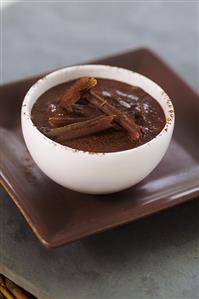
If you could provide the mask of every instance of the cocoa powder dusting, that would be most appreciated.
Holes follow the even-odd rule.
[[[89,78],[79,83],[82,83],[78,96],[76,90],[74,92],[74,81],[64,83],[52,88],[39,97],[32,109],[32,120],[39,130],[57,142],[77,150],[81,150],[93,153],[102,153],[122,151],[137,147],[149,141],[159,134],[164,127],[166,122],[165,115],[159,103],[142,89],[122,82],[113,80],[96,78],[96,82]],[[83,83],[87,81],[90,84],[88,89]],[[57,132],[64,135],[56,136]],[[62,105],[58,104],[62,98]],[[56,126],[63,126],[57,130]],[[70,140],[70,136],[76,137]],[[93,99],[88,98],[94,95]],[[70,131],[70,135],[65,134]],[[98,118],[100,122],[97,124]],[[66,141],[63,137],[66,136]]]

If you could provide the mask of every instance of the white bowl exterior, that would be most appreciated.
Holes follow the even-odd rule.
[[[34,160],[42,171],[53,180],[63,186],[80,192],[98,194],[116,192],[127,188],[134,185],[139,182],[144,178],[155,168],[162,158],[166,151],[171,140],[174,124],[174,116],[173,107],[170,100],[166,94],[159,86],[149,79],[137,73],[123,69],[115,67],[96,65],[81,65],[62,69],[52,73],[40,80],[30,89],[25,98],[22,108],[22,129],[25,141],[29,151]],[[157,136],[149,142],[139,147],[129,150],[120,152],[100,154],[78,151],[56,143],[43,135],[33,124],[30,118],[32,106],[40,95],[54,86],[84,76],[91,76],[118,80],[129,84],[138,86],[142,88],[159,102],[163,109],[167,120],[166,128]]]

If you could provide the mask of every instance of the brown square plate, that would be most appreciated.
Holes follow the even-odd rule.
[[[52,181],[41,172],[31,158],[25,146],[21,131],[20,120],[20,111],[23,98],[28,89],[40,76],[8,84],[1,87],[0,134],[0,154],[1,182],[12,198],[41,242],[48,247],[53,247],[79,239],[158,212],[162,210],[187,201],[199,195],[199,106],[198,95],[180,78],[151,51],[145,49],[142,49],[95,61],[91,63],[107,64],[124,67],[146,75],[163,87],[173,101],[176,113],[176,124],[173,138],[167,154],[155,170],[142,182],[135,187],[119,193],[104,196],[84,195],[61,187]]]

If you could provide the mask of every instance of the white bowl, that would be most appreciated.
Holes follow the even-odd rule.
[[[171,139],[174,125],[174,110],[171,101],[166,93],[154,82],[142,75],[122,68],[100,65],[79,65],[61,69],[47,75],[32,86],[26,95],[22,107],[22,111],[21,115],[23,135],[28,149],[32,157],[38,166],[46,175],[59,184],[70,189],[85,193],[96,194],[102,194],[116,192],[127,188],[136,184],[145,178],[157,165],[165,154]],[[31,120],[31,110],[38,97],[51,88],[57,85],[84,76],[91,76],[101,78],[113,79],[140,87],[157,100],[163,109],[166,117],[166,124],[163,130],[153,139],[147,143],[136,148],[125,151],[101,154],[97,153],[90,153],[77,150],[59,144],[51,140],[42,134],[34,125]]]

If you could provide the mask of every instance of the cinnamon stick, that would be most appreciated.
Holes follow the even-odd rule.
[[[136,141],[137,140],[141,137],[141,131],[138,125],[134,122],[133,118],[129,116],[122,111],[121,111],[116,107],[111,104],[106,100],[104,98],[97,94],[92,90],[90,90],[90,95],[87,96],[87,100],[92,104],[108,115],[114,115],[114,120],[119,124],[125,129],[128,131],[131,138]]]
[[[99,132],[107,129],[112,127],[113,116],[106,116],[102,115],[104,116],[99,116],[86,121],[71,124],[63,127],[51,129],[50,131],[46,132],[46,135],[55,139],[55,141],[60,142],[65,140],[69,140],[81,137]]]
[[[50,116],[48,120],[49,125],[52,127],[59,127],[74,123],[88,120],[89,119],[91,118],[85,117],[80,117],[64,116]]]
[[[62,108],[66,109],[79,100],[81,96],[81,92],[87,90],[88,90],[93,87],[97,84],[97,80],[95,78],[89,77],[83,77],[76,81],[75,81],[73,85],[69,88],[66,91],[63,95],[59,100],[59,104]]]

